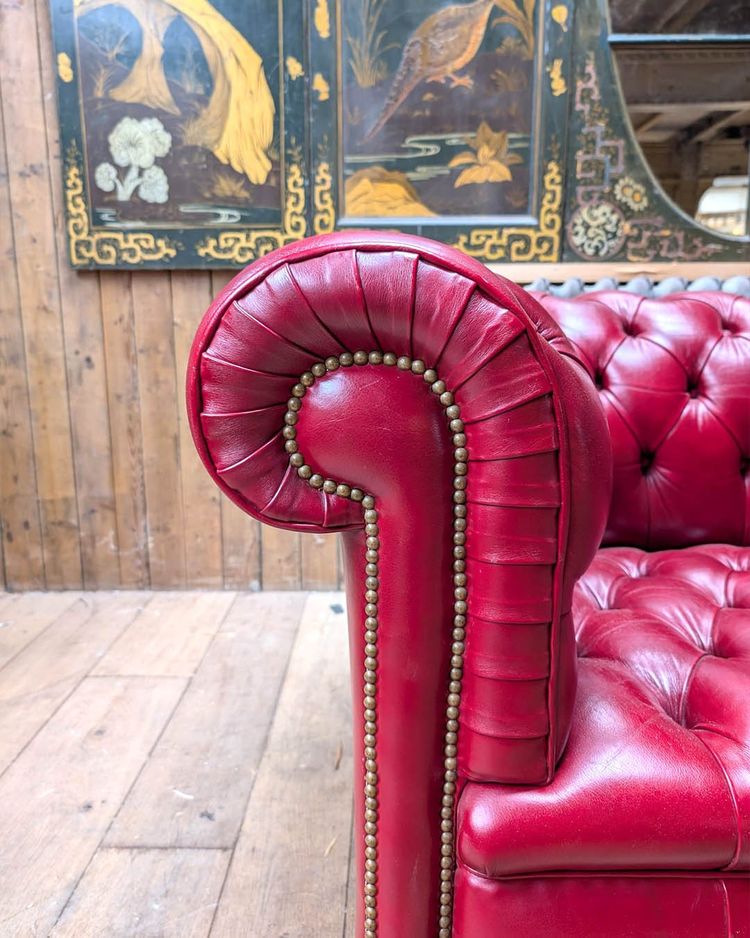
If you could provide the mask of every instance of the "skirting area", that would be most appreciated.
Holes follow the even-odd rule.
[[[349,869],[352,841],[350,710],[346,627],[342,596],[337,593],[117,592],[0,594],[0,843],[0,936],[198,938],[301,938],[313,935],[350,937],[354,926]]]

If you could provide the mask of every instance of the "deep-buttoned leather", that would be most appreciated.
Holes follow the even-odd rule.
[[[611,291],[583,295],[571,300],[539,294],[540,301],[562,327],[597,386],[607,418],[613,449],[614,475],[613,497],[604,544],[628,544],[653,549],[704,543],[749,543],[750,531],[750,299],[719,292],[673,294],[657,300],[623,292]]]
[[[212,305],[196,338],[188,378],[188,410],[199,454],[221,488],[250,515],[297,531],[342,532],[347,576],[355,715],[361,708],[364,619],[362,592],[364,540],[360,505],[306,486],[286,460],[281,431],[291,387],[313,362],[347,351],[392,351],[434,365],[462,408],[469,453],[466,559],[469,601],[461,707],[454,938],[621,935],[698,937],[750,933],[747,917],[748,755],[747,549],[729,546],[645,554],[636,549],[748,541],[748,454],[750,450],[750,303],[724,295],[689,295],[650,300],[619,294],[585,295],[573,301],[541,296],[547,312],[529,295],[447,248],[404,235],[343,233],[288,246],[240,273]],[[443,720],[453,598],[450,580],[452,453],[444,415],[426,383],[393,367],[363,365],[326,373],[305,396],[296,438],[312,471],[364,488],[378,499],[380,533],[378,736],[379,783],[378,916],[380,938],[434,938],[438,913]],[[607,522],[606,542],[634,545],[600,552],[579,586]],[[617,924],[601,931],[605,895]],[[364,815],[362,785],[355,785],[356,817]],[[361,728],[355,718],[355,752],[363,763]],[[608,521],[612,439],[615,488]],[[362,871],[364,839],[354,836]],[[365,927],[360,893],[358,930]]]

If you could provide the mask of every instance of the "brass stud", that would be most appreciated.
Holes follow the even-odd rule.
[[[399,369],[423,376],[444,407],[453,439],[455,465],[453,482],[454,546],[453,576],[454,606],[449,693],[447,698],[441,826],[441,913],[439,921],[439,938],[450,938],[452,915],[454,832],[454,817],[457,771],[458,719],[462,683],[467,603],[465,547],[466,535],[466,482],[468,456],[463,422],[453,396],[434,369],[427,369],[423,361],[389,352],[359,350],[325,358],[325,362],[315,362],[292,388],[282,431],[290,463],[312,487],[362,504],[365,528],[365,645],[363,698],[365,774],[365,875],[364,879],[365,913],[364,938],[377,938],[377,883],[378,781],[376,751],[377,725],[376,695],[378,660],[378,571],[380,540],[375,498],[358,488],[323,477],[306,464],[297,444],[295,426],[303,397],[316,378],[343,366],[374,364],[396,365]]]

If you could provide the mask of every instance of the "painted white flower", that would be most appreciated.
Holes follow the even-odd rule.
[[[145,201],[151,203],[164,203],[168,200],[169,190],[168,177],[162,168],[155,165],[156,159],[167,155],[171,147],[171,136],[158,118],[145,118],[141,120],[126,116],[113,128],[108,137],[109,148],[115,165],[126,170],[122,179],[115,166],[107,162],[100,163],[95,170],[95,184],[105,192],[116,191],[117,201],[129,201],[135,192]]]
[[[145,202],[162,204],[168,201],[169,188],[168,177],[162,168],[157,166],[152,166],[145,170],[141,177],[141,179],[138,189],[138,194]]]
[[[97,186],[105,192],[110,192],[114,191],[118,182],[117,170],[112,164],[105,162],[99,164],[95,170],[95,181]]]
[[[157,118],[147,118],[140,121],[130,117],[124,117],[113,129],[108,137],[109,148],[115,164],[121,167],[135,167],[146,169],[153,166],[156,158],[166,156],[171,146],[171,136]]]

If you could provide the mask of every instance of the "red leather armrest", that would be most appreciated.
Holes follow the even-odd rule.
[[[572,588],[599,543],[608,505],[611,469],[608,436],[595,390],[558,328],[526,293],[449,248],[418,238],[389,234],[343,233],[308,240],[275,252],[239,274],[213,303],[196,337],[188,375],[189,414],[196,444],[216,483],[245,510],[268,523],[300,530],[341,532],[344,537],[357,748],[363,771],[358,796],[362,929],[396,938],[449,934],[454,804],[461,778],[542,784],[550,779],[565,743],[575,688],[575,652],[569,611]]]

